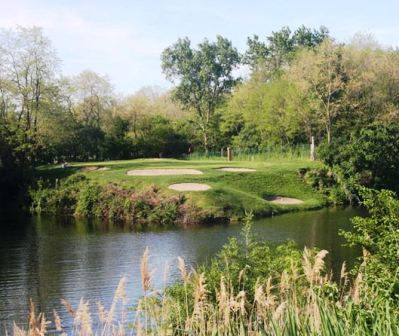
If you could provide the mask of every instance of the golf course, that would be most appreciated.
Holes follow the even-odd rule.
[[[276,215],[290,211],[315,209],[324,206],[326,202],[323,196],[303,181],[299,173],[299,169],[321,167],[321,163],[303,159],[286,159],[278,158],[261,161],[237,161],[229,162],[224,159],[181,160],[177,159],[146,159],[82,163],[70,163],[66,167],[58,165],[39,167],[38,172],[42,179],[57,181],[53,188],[57,188],[63,180],[82,178],[85,185],[107,186],[112,185],[122,189],[140,192],[153,188],[168,197],[182,196],[189,203],[200,209],[205,210],[208,217],[233,221],[240,218],[247,212],[251,211],[257,217]],[[44,206],[40,211],[47,212]]]

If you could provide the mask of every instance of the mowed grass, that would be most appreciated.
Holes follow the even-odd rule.
[[[313,209],[324,206],[326,202],[322,195],[313,189],[302,180],[298,173],[298,168],[313,167],[320,167],[321,163],[303,159],[283,159],[279,158],[262,161],[237,161],[229,162],[222,160],[208,160],[146,159],[68,164],[67,168],[52,166],[40,167],[39,172],[44,178],[53,177],[60,178],[74,174],[80,173],[101,184],[114,183],[138,190],[153,186],[161,188],[165,193],[178,195],[180,192],[167,189],[170,184],[191,182],[208,184],[212,189],[205,191],[184,192],[185,195],[197,205],[218,216],[223,217],[227,215],[231,217],[240,216],[246,211],[252,210],[256,216],[264,216],[296,210]],[[173,168],[188,168],[200,170],[203,175],[145,176],[128,176],[127,171],[134,169],[170,169]],[[295,198],[302,200],[304,204],[292,205],[286,205],[274,204],[264,199],[268,196],[283,196]],[[226,172],[217,169],[224,167],[238,167],[255,169],[255,172]],[[83,172],[82,168],[90,166],[107,167],[110,170]]]

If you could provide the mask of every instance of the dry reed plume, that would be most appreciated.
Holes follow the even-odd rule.
[[[96,303],[97,311],[96,318],[92,315],[89,302],[82,299],[76,309],[67,301],[63,299],[63,304],[73,320],[73,329],[65,332],[60,316],[54,311],[54,322],[50,324],[43,314],[37,314],[33,302],[30,308],[28,330],[14,325],[13,336],[38,336],[47,335],[49,329],[64,335],[88,336],[97,335],[105,336],[116,335],[244,335],[345,335],[350,334],[363,335],[367,324],[362,323],[356,314],[356,308],[365,303],[362,296],[363,284],[363,274],[359,273],[355,279],[352,287],[345,265],[342,265],[339,281],[334,283],[325,270],[324,259],[327,254],[325,250],[317,252],[305,248],[301,268],[293,266],[277,276],[258,279],[252,291],[234,288],[229,279],[222,274],[219,283],[213,292],[209,286],[206,272],[188,272],[184,260],[179,257],[177,267],[181,275],[181,296],[172,294],[169,290],[157,291],[152,289],[151,284],[152,280],[149,265],[149,251],[147,247],[140,263],[142,288],[145,294],[137,304],[133,326],[128,328],[125,318],[126,297],[125,290],[127,278],[122,278],[117,288],[111,305],[108,311],[100,303]],[[392,320],[388,326],[378,325],[381,335],[389,331],[396,331],[388,334],[394,335],[399,329],[398,323]],[[243,274],[244,270],[239,275],[239,282],[243,287]],[[392,310],[382,312],[389,317]],[[335,295],[325,294],[329,291]]]

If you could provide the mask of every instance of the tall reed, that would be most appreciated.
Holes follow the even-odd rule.
[[[37,336],[48,335],[50,331],[61,335],[100,336],[119,335],[258,335],[324,335],[399,335],[398,308],[389,301],[379,299],[378,293],[364,283],[362,272],[350,279],[344,264],[338,281],[333,281],[331,275],[326,271],[324,261],[327,251],[316,251],[304,248],[301,265],[292,262],[290,268],[266,278],[259,277],[253,287],[249,289],[245,286],[246,277],[239,272],[239,287],[234,286],[231,277],[227,274],[221,274],[219,283],[214,287],[209,281],[209,274],[206,268],[189,272],[183,259],[179,258],[177,264],[182,280],[180,284],[161,290],[153,290],[149,249],[145,250],[141,262],[142,288],[144,295],[136,307],[134,324],[130,328],[125,319],[126,303],[125,289],[127,278],[122,278],[116,290],[114,298],[108,311],[98,302],[96,318],[91,314],[90,302],[82,299],[76,308],[64,300],[64,306],[74,320],[72,330],[66,331],[57,312],[54,312],[54,321],[50,323],[43,314],[37,313],[33,301],[30,306],[28,326],[26,330],[14,324],[13,336]]]

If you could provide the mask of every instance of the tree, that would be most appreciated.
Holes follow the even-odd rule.
[[[189,38],[181,39],[162,53],[162,69],[168,79],[177,85],[173,92],[173,97],[177,101],[185,108],[195,112],[196,120],[197,124],[201,131],[203,140],[203,146],[206,152],[209,150],[209,137],[210,131],[215,123],[215,111],[225,100],[239,80],[233,76],[233,70],[240,64],[240,56],[237,50],[233,47],[231,42],[225,38],[218,36],[216,42],[211,43],[206,39],[198,45],[198,49],[192,49]]]
[[[270,36],[266,37],[266,42],[262,42],[257,35],[248,38],[247,41],[248,48],[245,55],[245,62],[252,68],[250,69],[259,71],[259,68],[264,68],[269,76],[273,77],[285,66],[292,60],[296,52],[302,48],[314,48],[323,42],[329,35],[328,29],[322,25],[319,30],[313,29],[313,30],[302,25],[297,29],[293,33],[289,27],[283,27],[278,31],[272,32]]]
[[[16,29],[0,30],[0,118],[9,135],[20,136],[22,149],[25,153],[25,157],[28,164],[34,162],[37,150],[36,146],[40,119],[46,111],[52,94],[51,87],[58,68],[58,59],[50,41],[44,36],[41,28],[35,27],[28,28],[18,27]]]
[[[114,94],[112,86],[106,76],[102,76],[90,70],[85,70],[79,74],[79,75],[72,79],[72,97],[74,101],[75,108],[75,112],[79,120],[86,125],[101,127],[103,120],[111,114],[112,110]]]
[[[347,79],[343,65],[342,56],[342,46],[337,44],[331,40],[325,40],[319,47],[314,50],[303,50],[294,61],[286,76],[287,80],[295,82],[302,91],[304,96],[308,97],[312,108],[315,112],[315,118],[319,118],[322,122],[324,126],[327,138],[327,144],[331,143],[334,122],[338,115],[342,110],[342,103]]]
[[[354,131],[347,140],[344,137],[334,140],[331,145],[326,148],[320,147],[320,153],[326,164],[332,167],[339,167],[343,173],[343,177],[354,185],[360,184],[361,185],[378,189],[389,189],[399,193],[399,127],[394,124],[385,125],[383,124],[376,124]]]
[[[19,27],[13,30],[2,30],[0,33],[0,71],[1,115],[4,116],[10,113],[14,113],[18,122],[17,127],[21,128],[25,131],[30,133],[29,140],[34,140],[37,130],[37,126],[42,102],[46,97],[46,91],[49,84],[54,78],[58,65],[58,60],[54,50],[49,39],[44,36],[41,28],[35,27],[29,28]],[[9,104],[11,99],[14,104]]]
[[[139,125],[140,133],[136,141],[138,153],[136,154],[140,157],[163,157],[180,156],[186,153],[189,146],[185,137],[185,136],[175,130],[171,121],[163,116],[157,115],[151,115],[149,116],[145,116],[139,120]]]

